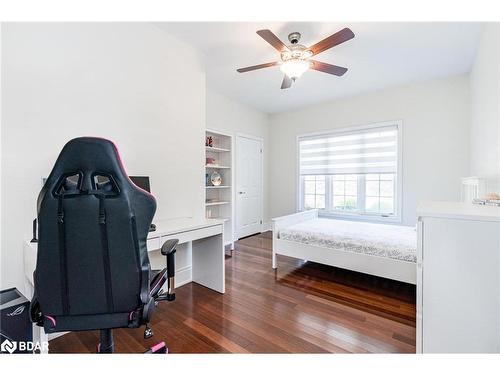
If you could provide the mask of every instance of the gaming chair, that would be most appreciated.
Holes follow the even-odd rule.
[[[37,203],[38,233],[38,248],[36,268],[34,274],[34,296],[31,303],[31,319],[48,333],[65,331],[100,330],[100,342],[97,348],[98,353],[109,353],[114,351],[112,329],[122,327],[135,328],[146,324],[145,338],[152,337],[152,332],[148,325],[157,301],[175,299],[174,286],[174,256],[177,240],[169,240],[163,244],[161,251],[167,260],[167,267],[152,278],[146,243],[148,233],[156,208],[156,201],[152,195],[134,185],[126,173],[116,146],[110,140],[88,137],[72,139],[63,148],[39,195]],[[148,352],[167,352],[165,344],[160,342]],[[168,278],[168,292],[163,294],[163,287]]]

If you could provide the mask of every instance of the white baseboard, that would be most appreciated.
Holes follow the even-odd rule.
[[[271,231],[272,229],[272,222],[268,221],[270,222],[264,222],[262,225],[262,232]]]

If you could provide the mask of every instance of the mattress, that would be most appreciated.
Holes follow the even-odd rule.
[[[278,234],[280,239],[339,250],[395,259],[401,261],[416,262],[416,231],[414,227],[395,225],[379,224],[319,218],[302,222],[282,229]]]

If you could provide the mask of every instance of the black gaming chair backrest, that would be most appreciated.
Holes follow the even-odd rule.
[[[150,268],[146,244],[147,234],[156,209],[156,203],[153,196],[134,185],[127,175],[116,147],[111,141],[99,138],[83,137],[70,140],[62,150],[38,198],[39,243],[35,280],[35,292],[43,314],[54,316],[92,315],[130,312],[149,302],[149,274]]]

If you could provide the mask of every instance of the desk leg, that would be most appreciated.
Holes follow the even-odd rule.
[[[225,257],[224,238],[222,232],[221,234],[197,240],[192,242],[192,280],[197,283],[221,293],[225,293]]]

